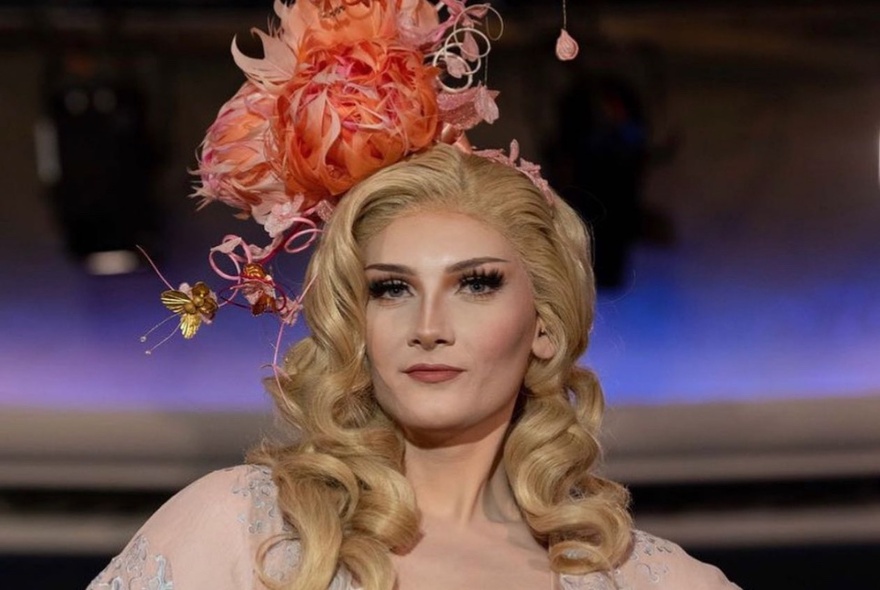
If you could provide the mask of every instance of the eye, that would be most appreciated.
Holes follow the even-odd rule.
[[[459,288],[466,293],[477,296],[482,296],[491,294],[500,289],[504,282],[504,278],[501,272],[497,270],[486,271],[484,270],[475,270],[462,276],[459,281]]]
[[[395,299],[410,294],[410,286],[405,281],[398,279],[391,278],[389,279],[375,280],[369,282],[369,293],[371,298],[376,299]]]

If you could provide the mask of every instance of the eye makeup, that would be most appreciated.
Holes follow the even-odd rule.
[[[389,277],[387,278],[375,279],[368,282],[368,291],[371,299],[394,299],[410,293],[410,286],[408,282],[399,278]]]
[[[504,274],[498,269],[475,268],[464,273],[459,278],[459,290],[471,295],[479,297],[486,297],[498,291],[503,286],[505,281]]]

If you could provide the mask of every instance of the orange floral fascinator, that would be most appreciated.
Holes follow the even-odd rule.
[[[486,4],[467,7],[462,0],[447,0],[438,7],[424,0],[341,0],[337,3],[303,0],[289,6],[276,0],[274,8],[280,24],[273,32],[253,31],[262,41],[264,58],[245,57],[233,41],[232,56],[248,78],[238,92],[221,109],[204,140],[198,170],[202,183],[195,193],[205,203],[217,200],[242,210],[264,226],[271,237],[279,236],[304,216],[311,216],[323,202],[326,209],[359,180],[437,142],[444,123],[463,131],[482,121],[492,122],[498,117],[495,95],[473,79],[488,50],[488,37],[477,29],[490,8]],[[442,23],[439,18],[440,7],[448,14]]]
[[[231,54],[246,78],[238,92],[222,106],[202,142],[196,173],[200,180],[193,196],[200,198],[200,207],[217,200],[233,207],[265,228],[269,243],[265,246],[251,245],[238,236],[227,236],[209,254],[212,268],[228,285],[219,295],[209,292],[199,300],[218,298],[218,306],[208,305],[209,315],[189,303],[188,290],[169,288],[163,300],[176,303],[165,306],[180,316],[183,336],[192,337],[200,323],[212,320],[217,307],[239,300],[255,314],[274,313],[286,326],[296,321],[302,296],[290,298],[267,270],[274,255],[307,249],[345,191],[374,172],[442,141],[471,151],[463,133],[482,122],[493,123],[497,118],[496,94],[478,79],[494,38],[486,32],[486,18],[500,18],[487,3],[468,5],[465,0],[299,0],[292,4],[274,0],[275,24],[269,31],[252,30],[262,43],[262,58],[245,56],[233,40]],[[537,166],[488,150],[484,155],[517,167],[538,183]]]

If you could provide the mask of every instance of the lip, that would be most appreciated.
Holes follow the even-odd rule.
[[[403,371],[409,376],[418,381],[426,383],[439,383],[449,381],[461,374],[464,370],[460,368],[452,366],[436,364],[417,364],[409,367]]]

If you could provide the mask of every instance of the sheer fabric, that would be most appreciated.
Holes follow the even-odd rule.
[[[285,539],[291,531],[282,518],[276,502],[276,489],[268,469],[260,466],[242,465],[210,473],[184,488],[153,514],[127,545],[88,586],[87,590],[267,590],[267,586],[258,574],[257,559],[261,547],[267,551],[264,570],[270,581],[282,582],[294,575],[299,555],[297,542]],[[614,571],[579,575],[559,575],[557,587],[567,590],[734,590],[739,587],[729,582],[719,569],[694,559],[677,545],[641,531],[635,531],[631,553],[625,562]],[[339,568],[329,590],[357,590],[357,586],[344,568]]]

